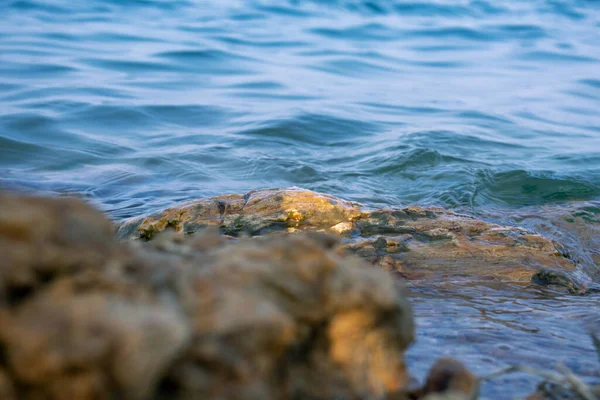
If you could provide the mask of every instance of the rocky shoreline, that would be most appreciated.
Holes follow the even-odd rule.
[[[560,286],[573,293],[585,293],[586,285],[570,273],[576,269],[576,263],[559,243],[522,228],[492,224],[436,207],[423,208],[415,206],[397,209],[367,210],[360,206],[331,196],[303,189],[291,188],[255,191],[242,195],[230,195],[188,202],[147,217],[135,218],[122,223],[118,229],[118,236],[123,239],[151,240],[154,235],[167,229],[189,235],[208,227],[217,227],[222,234],[234,237],[242,235],[258,236],[273,232],[296,232],[309,231],[326,232],[340,237],[343,247],[374,265],[408,280],[444,280],[465,278],[469,280],[494,280]]]
[[[574,293],[583,293],[587,288],[571,274],[578,266],[557,242],[521,228],[496,225],[438,208],[409,207],[400,209],[366,210],[355,204],[301,188],[257,191],[194,201],[145,217],[128,220],[115,227],[104,215],[78,200],[38,198],[0,194],[0,336],[0,399],[288,399],[349,399],[370,398],[409,399],[476,399],[479,380],[456,360],[440,359],[422,386],[413,384],[403,354],[414,338],[414,320],[403,281],[478,280],[553,286]]]

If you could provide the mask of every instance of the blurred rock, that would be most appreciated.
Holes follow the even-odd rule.
[[[422,387],[414,387],[416,382],[411,382],[414,388],[406,391],[393,394],[388,396],[388,400],[474,400],[478,398],[479,390],[479,379],[474,375],[460,362],[450,358],[441,358],[432,367],[428,373],[426,381]]]
[[[431,400],[442,394],[451,398],[458,398],[466,400],[472,400],[476,399],[478,395],[479,385],[478,379],[461,363],[452,359],[445,358],[437,361],[430,370],[425,384],[423,390],[424,398]],[[438,397],[442,399],[447,397]]]
[[[113,225],[99,212],[74,199],[47,199],[28,197],[17,197],[0,194],[0,281],[0,306],[16,304],[27,298],[42,286],[60,277],[100,266],[112,258],[121,258],[122,246],[115,246]]]
[[[0,332],[0,398],[5,399],[155,399],[376,398],[405,389],[408,379],[403,352],[413,338],[413,319],[403,288],[387,274],[339,251],[336,239],[324,234],[284,235],[266,236],[255,239],[231,240],[205,230],[189,238],[177,233],[180,222],[168,223],[176,229],[149,243],[124,243],[114,240],[111,225],[101,214],[77,200],[28,198],[0,195]],[[324,224],[331,224],[331,213],[354,214],[352,206],[336,202],[322,215],[309,200],[296,211],[315,215]],[[260,211],[263,202],[253,205]]]
[[[3,369],[0,369],[0,399],[7,400],[16,400],[16,396],[12,382],[10,378]]]

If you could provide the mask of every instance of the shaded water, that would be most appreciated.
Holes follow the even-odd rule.
[[[600,3],[590,0],[425,1],[391,0],[143,0],[131,1],[3,0],[0,9],[0,186],[63,194],[80,193],[117,219],[154,211],[181,200],[268,187],[301,186],[372,205],[434,204],[471,213],[486,219],[528,226],[567,242],[590,276],[598,275],[598,234],[552,222],[561,214],[551,207],[600,201]],[[545,299],[545,295],[473,288],[460,293],[447,289],[416,291],[414,301],[420,321],[420,338],[410,357],[432,361],[431,347],[471,361],[478,373],[527,353],[526,362],[546,366],[551,358],[564,358],[582,373],[591,371],[595,359],[586,332],[577,317],[598,309],[597,297]],[[501,383],[487,385],[483,394],[506,399],[532,388],[532,380],[513,379],[514,392]],[[512,324],[490,322],[489,315],[518,319]]]

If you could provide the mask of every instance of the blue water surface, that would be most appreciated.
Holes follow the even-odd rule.
[[[57,193],[78,193],[90,198],[117,219],[155,210],[180,200],[267,187],[302,186],[375,206],[416,203],[477,210],[488,207],[529,205],[600,198],[600,3],[592,1],[509,0],[505,1],[295,0],[228,0],[220,1],[144,0],[94,0],[75,2],[64,0],[5,0],[0,3],[0,185]]]
[[[588,225],[564,232],[563,218],[573,218],[583,206],[586,214],[600,216],[600,4],[594,0],[127,0],[0,0],[0,187],[59,195],[80,194],[118,220],[165,208],[178,201],[262,188],[298,186],[325,192],[371,206],[438,205],[503,222],[525,224],[564,241],[592,273],[600,256],[599,239]],[[592,320],[600,326],[600,296],[577,297],[477,286],[412,288],[417,322],[417,341],[407,354],[412,373],[421,379],[438,356],[451,356],[464,361],[479,375],[519,363],[547,369],[560,360],[586,379],[599,379],[598,362],[587,331]],[[509,399],[525,395],[535,387],[536,378],[519,374],[484,384],[482,398]]]

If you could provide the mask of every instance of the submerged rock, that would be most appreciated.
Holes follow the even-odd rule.
[[[502,226],[489,223],[439,208],[408,207],[400,209],[363,210],[358,205],[308,190],[293,188],[256,191],[243,195],[230,195],[190,202],[147,217],[127,221],[119,227],[118,234],[121,238],[150,240],[156,233],[170,228],[190,235],[208,226],[218,227],[223,234],[236,236],[243,235],[259,235],[269,232],[327,231],[341,236],[347,249],[375,265],[409,279],[447,280],[465,277],[469,279],[499,279],[517,282],[530,282],[539,271],[559,271],[558,275],[565,277],[568,290],[581,291],[580,285],[563,272],[575,270],[576,265],[558,243],[523,228]],[[561,284],[562,280],[553,280],[552,284]],[[540,278],[536,282],[545,282]]]
[[[426,400],[434,395],[442,393],[448,396],[453,396],[459,398],[463,398],[466,400],[473,400],[478,397],[479,389],[479,380],[464,365],[457,361],[452,359],[440,359],[434,364],[429,373],[423,389]]]
[[[600,201],[578,201],[573,202],[549,204],[538,206],[532,206],[513,211],[510,215],[502,214],[490,215],[491,218],[525,226],[556,240],[570,250],[568,256],[581,265],[583,270],[597,282],[600,277]]]
[[[4,399],[267,399],[292,398],[337,399],[380,398],[389,392],[402,393],[408,381],[403,352],[414,337],[413,317],[402,287],[387,274],[337,250],[336,240],[320,234],[279,235],[233,241],[206,231],[187,239],[181,235],[148,243],[126,243],[115,241],[110,224],[100,213],[75,200],[14,197],[0,194],[0,396]],[[358,213],[352,205],[325,197],[328,203],[318,206],[306,195],[306,204],[295,209],[315,224],[331,225],[341,217],[352,219]],[[267,215],[268,203],[258,201],[251,215]],[[270,227],[261,218],[252,227]]]
[[[447,358],[441,358],[431,368],[428,374],[426,381],[422,387],[408,393],[408,399],[437,400],[474,400],[478,398],[480,380],[474,375],[461,363],[453,359]]]

